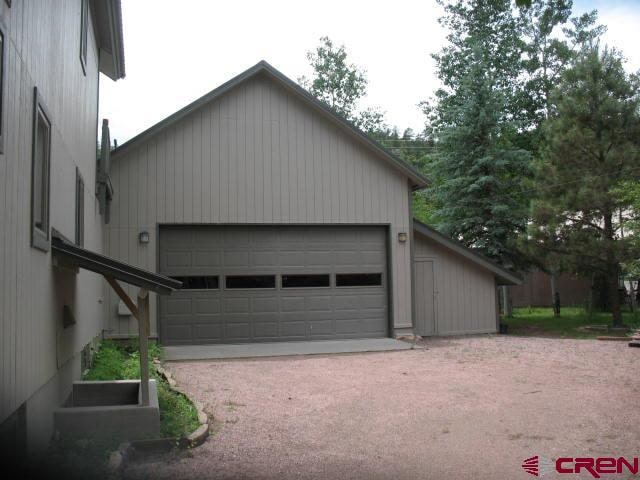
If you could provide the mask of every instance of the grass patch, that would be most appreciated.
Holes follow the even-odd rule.
[[[508,325],[508,333],[515,335],[552,337],[557,338],[592,339],[599,336],[612,334],[606,331],[592,331],[584,329],[585,326],[596,325],[612,326],[611,313],[607,312],[594,312],[590,314],[583,308],[575,307],[569,307],[561,308],[561,317],[554,317],[552,308],[538,308],[527,307],[523,308],[514,308],[513,317],[509,318],[501,317],[501,322]],[[623,323],[635,329],[640,327],[640,312],[623,312]]]
[[[139,352],[137,339],[123,342],[103,341],[94,358],[93,366],[84,377],[84,380],[123,380],[140,378]],[[196,408],[188,398],[178,392],[173,391],[162,377],[158,375],[154,367],[150,361],[149,369],[150,377],[156,379],[160,412],[160,428],[162,437],[176,437],[193,432],[199,425]],[[161,349],[156,343],[149,343],[149,358],[163,358]]]

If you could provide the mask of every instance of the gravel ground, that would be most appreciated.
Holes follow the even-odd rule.
[[[629,349],[624,342],[485,336],[481,337],[427,340],[411,351],[347,355],[178,363],[169,364],[178,382],[203,403],[216,420],[206,444],[193,450],[149,459],[128,466],[124,478],[193,479],[226,478],[271,479],[432,479],[532,478],[519,467],[524,459],[537,454],[548,458],[608,455],[637,456],[640,448],[640,424],[638,420],[640,349]]]

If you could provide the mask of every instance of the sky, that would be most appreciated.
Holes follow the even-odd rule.
[[[321,36],[328,36],[337,44],[345,44],[349,60],[365,70],[369,81],[368,94],[361,106],[377,106],[386,112],[386,122],[403,130],[408,127],[419,133],[424,127],[424,117],[417,104],[432,96],[439,84],[431,54],[443,48],[446,33],[436,21],[442,12],[435,0],[410,1],[346,0],[324,0],[320,2],[245,0],[230,2],[203,0],[122,0],[126,78],[115,82],[101,74],[100,95],[100,118],[109,118],[112,138],[121,144],[260,61],[265,60],[293,80],[311,73],[305,53],[315,48]],[[608,28],[603,41],[620,49],[628,60],[627,67],[632,72],[640,69],[640,48],[636,31],[640,25],[640,0],[574,0],[574,14],[597,8],[601,20]]]

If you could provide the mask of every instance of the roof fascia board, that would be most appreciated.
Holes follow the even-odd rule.
[[[262,61],[233,78],[151,127],[142,132],[112,151],[112,158],[116,157],[133,147],[143,142],[148,138],[173,124],[231,90],[243,82],[260,73],[265,73],[288,90],[303,100],[326,118],[339,126],[353,138],[357,140],[375,154],[382,157],[398,169],[412,181],[414,189],[425,188],[428,184],[428,180],[413,167],[400,159],[387,150],[381,145],[370,138],[351,123],[336,114],[327,106],[265,61]]]
[[[489,259],[454,240],[445,236],[424,224],[416,219],[413,219],[414,230],[441,245],[468,259],[482,267],[494,273],[503,284],[514,285],[522,285],[522,278]]]
[[[110,25],[112,37],[112,54],[114,58],[115,74],[117,80],[125,77],[124,48],[123,30],[121,0],[109,0],[109,10],[112,21]]]
[[[179,121],[232,89],[239,84],[256,74],[258,70],[258,64],[221,85],[215,89],[157,123],[111,151],[111,158],[115,159],[126,151],[142,143],[148,138],[156,134]]]
[[[101,72],[113,80],[117,80],[125,77],[124,50],[124,45],[122,23],[121,0],[100,0],[99,4],[94,2],[90,9],[96,18],[94,24],[99,23],[106,25],[106,29],[108,33],[108,38],[104,39],[97,33],[99,40],[99,68]]]
[[[414,182],[414,187],[424,188],[428,185],[428,181],[423,175],[410,165],[400,159],[376,141],[369,137],[357,127],[349,121],[333,112],[328,105],[313,96],[303,88],[266,62],[262,62],[265,72],[280,81],[288,90],[301,97],[327,118],[345,129],[348,134],[362,143],[376,154],[383,157],[388,160],[397,167],[410,179]]]

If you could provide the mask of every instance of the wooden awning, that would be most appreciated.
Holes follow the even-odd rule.
[[[54,230],[52,234],[52,254],[56,260],[68,267],[83,268],[102,275],[138,321],[139,333],[141,388],[142,405],[149,406],[148,338],[150,333],[149,308],[149,296],[148,291],[153,291],[161,295],[167,295],[182,287],[182,283],[168,277],[154,273],[79,247]],[[140,287],[136,304],[119,284],[117,280]]]
[[[162,295],[167,295],[183,286],[181,282],[165,276],[146,270],[131,265],[77,246],[66,239],[60,233],[52,231],[52,253],[55,257],[63,259],[65,263],[92,271],[117,280],[149,290]]]

